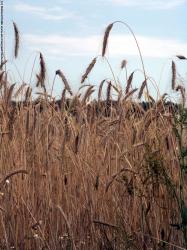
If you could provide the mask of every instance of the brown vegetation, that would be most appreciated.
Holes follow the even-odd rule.
[[[72,91],[68,82],[62,71],[58,70],[56,74],[60,76],[65,86],[61,100],[57,102],[48,95],[44,87],[46,69],[42,54],[40,54],[40,72],[38,76],[38,83],[44,90],[37,101],[32,102],[30,86],[26,88],[24,101],[19,103],[13,102],[14,85],[9,84],[6,72],[2,70],[0,80],[1,91],[0,110],[0,172],[1,176],[0,185],[0,249],[79,249],[83,250],[108,249],[183,249],[184,244],[186,207],[185,180],[181,174],[182,165],[180,155],[182,146],[176,136],[178,132],[175,119],[180,116],[180,108],[174,109],[174,105],[165,105],[165,95],[158,100],[152,100],[148,107],[136,102],[133,96],[138,89],[131,89],[133,73],[127,79],[127,85],[124,96],[112,81],[103,80],[99,89],[98,100],[90,101],[94,88],[90,85],[83,85],[86,90],[82,94],[66,98],[66,91],[73,95]],[[86,80],[96,61],[94,59],[83,76],[82,83]],[[105,33],[103,55],[105,54],[108,36],[112,26],[109,26]],[[105,81],[107,81],[106,100],[102,101],[102,89]],[[147,82],[145,79],[139,91],[139,98],[141,98]],[[117,100],[113,100],[112,91],[116,91],[119,96]],[[172,84],[173,88],[176,74],[173,69],[173,77]],[[27,86],[22,86],[17,95]],[[185,89],[180,94],[185,95]],[[183,89],[178,86],[178,90]]]

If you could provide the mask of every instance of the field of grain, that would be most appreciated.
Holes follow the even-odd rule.
[[[186,249],[187,244],[186,169],[186,159],[187,153],[185,138],[185,128],[187,120],[187,113],[184,107],[185,95],[185,88],[176,81],[176,67],[173,60],[171,69],[173,90],[180,92],[182,101],[180,105],[166,102],[167,95],[162,96],[157,101],[152,98],[147,88],[147,77],[145,72],[145,79],[139,89],[132,89],[133,72],[128,76],[125,89],[120,88],[114,79],[110,80],[104,80],[100,83],[97,99],[93,100],[94,87],[86,82],[87,77],[96,63],[97,57],[91,62],[81,80],[81,94],[74,95],[66,78],[61,70],[56,70],[56,77],[60,77],[64,86],[61,99],[57,102],[46,90],[45,85],[46,70],[43,56],[40,52],[40,70],[36,77],[36,84],[40,89],[41,93],[37,100],[32,100],[32,88],[24,83],[15,91],[15,85],[10,82],[5,62],[1,65],[0,80],[0,90],[1,94],[0,105],[0,243],[0,249],[64,249],[68,250],[73,249],[90,250],[101,249],[105,250],[136,249],[142,250],[155,249]],[[109,34],[114,24],[110,24],[107,28],[104,35],[102,56],[105,56]],[[15,58],[19,55],[19,30],[14,22],[15,40]],[[141,100],[145,92],[147,100],[145,107]],[[121,69],[125,71],[127,61],[122,61]],[[103,85],[107,85],[105,97],[103,100]],[[22,101],[17,102],[16,98],[22,94]],[[113,99],[114,91],[118,98]],[[178,56],[182,60],[186,59],[182,56]]]

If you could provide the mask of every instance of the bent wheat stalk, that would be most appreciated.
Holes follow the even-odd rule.
[[[8,179],[9,179],[13,176],[19,174],[28,174],[28,171],[27,171],[23,169],[19,169],[19,170],[14,171],[4,177],[2,181],[1,179],[0,186],[0,190],[2,187]]]
[[[146,82],[147,80],[145,68],[143,60],[142,52],[141,52],[139,44],[137,39],[131,27],[126,23],[122,21],[116,21],[108,25],[105,31],[104,38],[103,38],[102,55],[104,57],[106,53],[106,50],[108,42],[109,35],[114,25],[114,24],[119,23],[120,23],[127,27],[130,32],[132,35],[135,41],[137,47],[141,62],[144,75],[145,81]],[[148,94],[148,89],[146,84],[146,89]]]
[[[87,68],[84,74],[83,75],[81,80],[81,84],[84,83],[84,82],[93,68],[95,66],[97,58],[94,58]]]
[[[56,72],[56,76],[57,74],[62,80],[66,89],[70,94],[72,97],[73,93],[67,80],[65,76],[61,70],[57,70]]]

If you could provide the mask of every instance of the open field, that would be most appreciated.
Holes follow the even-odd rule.
[[[132,89],[133,73],[128,76],[125,90],[121,89],[114,80],[101,81],[97,100],[91,102],[91,97],[94,91],[94,86],[84,83],[96,62],[96,58],[90,64],[82,78],[82,90],[81,95],[73,95],[71,88],[62,71],[57,70],[56,75],[61,78],[64,85],[64,90],[58,105],[45,88],[45,61],[40,53],[40,70],[36,77],[37,86],[43,91],[37,101],[32,102],[31,88],[24,84],[15,92],[15,86],[8,80],[8,73],[2,64],[0,76],[1,97],[0,104],[0,240],[0,249],[75,249],[88,250],[101,249],[105,250],[120,249],[186,249],[187,244],[186,169],[186,131],[187,113],[184,107],[185,93],[184,87],[176,84],[176,65],[172,61],[172,89],[181,93],[181,105],[166,104],[166,95],[162,96],[159,100],[155,100],[147,93],[147,76],[139,89]],[[15,58],[18,54],[19,42],[19,31],[14,23],[15,35]],[[112,25],[109,25],[105,33],[103,43],[103,56],[105,56],[107,41]],[[141,99],[146,91],[149,107],[140,106]],[[102,99],[103,88],[106,83],[106,98]],[[16,103],[15,98],[22,94],[22,102]],[[121,66],[124,71],[127,63],[124,61]],[[117,97],[114,101],[112,91],[116,93]]]

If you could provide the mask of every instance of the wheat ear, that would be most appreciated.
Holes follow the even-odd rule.
[[[108,42],[109,35],[111,30],[113,26],[113,23],[112,23],[108,25],[105,31],[103,41],[103,42],[102,46],[103,44],[102,49],[102,54],[103,58],[105,55]]]
[[[83,75],[81,80],[81,84],[84,83],[84,82],[93,68],[95,66],[97,58],[94,58],[87,68],[84,74]]]
[[[13,22],[14,33],[15,39],[14,54],[15,58],[19,57],[18,56],[19,47],[20,41],[20,34],[17,26],[15,22]]]

